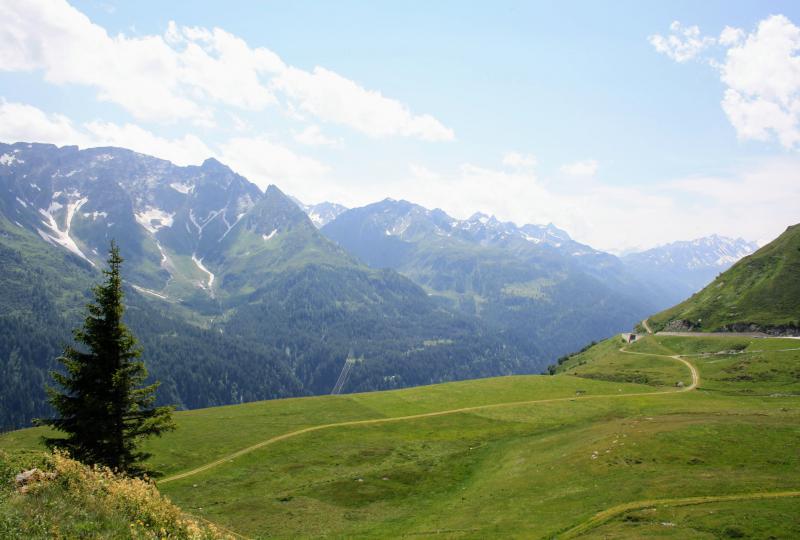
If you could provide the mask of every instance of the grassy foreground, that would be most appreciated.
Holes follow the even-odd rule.
[[[153,484],[142,480],[120,477],[107,469],[91,468],[58,453],[45,455],[36,460],[38,466],[29,480],[12,491],[9,486],[20,469],[33,466],[29,456],[24,462],[0,451],[0,478],[4,484],[0,496],[0,539],[89,538],[124,538],[153,539],[168,538],[194,540],[231,539],[235,537],[208,523],[186,516],[160,494]]]
[[[682,498],[796,491],[800,486],[800,349],[799,340],[743,340],[736,338],[686,338],[651,336],[621,352],[619,338],[609,339],[561,364],[558,375],[486,379],[389,392],[273,401],[178,413],[179,430],[151,443],[153,465],[166,473],[158,489],[186,511],[250,537],[373,537],[400,536],[553,538],[592,520],[594,515],[619,505]],[[725,537],[738,535],[796,537],[800,499],[788,496],[777,499],[727,500],[695,505],[633,508],[578,532],[585,537],[637,538],[644,535]],[[0,436],[0,448],[17,455],[35,448],[41,431],[34,428]],[[700,370],[700,386],[683,392],[692,380],[687,366],[669,356],[680,354]],[[323,424],[338,424],[265,443],[270,439]],[[345,424],[365,419],[374,423]],[[192,473],[209,462],[214,466]],[[190,476],[170,478],[188,471]]]

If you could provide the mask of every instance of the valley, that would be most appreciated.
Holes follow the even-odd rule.
[[[98,279],[108,241],[116,239],[124,255],[129,311],[126,318],[143,345],[153,377],[163,382],[157,402],[187,409],[273,398],[331,393],[347,357],[357,358],[340,393],[382,390],[479,377],[542,372],[552,359],[631,326],[647,315],[672,303],[635,275],[622,259],[579,243],[554,225],[516,225],[479,213],[464,221],[405,201],[388,200],[352,210],[329,202],[306,206],[271,184],[264,191],[214,158],[188,168],[121,148],[89,148],[18,143],[0,146],[4,159],[0,167],[0,284],[7,292],[0,300],[0,404],[0,429],[28,426],[33,418],[49,414],[42,383],[74,326],[91,284]],[[717,238],[679,246],[681,265],[688,258],[707,272],[716,271],[750,249],[742,243]],[[672,260],[673,247],[649,252],[646,259]],[[679,267],[668,264],[663,271],[683,277]],[[21,336],[38,335],[35,346]]]

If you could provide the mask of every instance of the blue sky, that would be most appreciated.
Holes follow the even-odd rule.
[[[620,250],[718,233],[767,242],[800,216],[800,162],[797,158],[800,79],[797,74],[800,8],[789,2],[471,2],[152,2],[0,0],[0,140],[126,146],[187,165],[214,155],[264,188],[270,182],[308,202],[331,200],[354,206],[391,196],[442,208],[459,218],[480,210],[517,223],[556,223],[578,239],[603,249]]]

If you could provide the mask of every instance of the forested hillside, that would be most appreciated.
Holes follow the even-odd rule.
[[[49,412],[43,396],[49,370],[79,321],[91,285],[98,280],[108,242],[117,238],[123,253],[128,305],[127,321],[141,342],[152,377],[161,381],[158,402],[193,408],[288,396],[330,392],[348,356],[358,358],[344,391],[384,389],[479,376],[539,371],[547,360],[534,349],[519,350],[479,319],[443,308],[411,281],[393,272],[366,268],[321,235],[305,214],[274,185],[263,192],[213,159],[198,167],[179,168],[167,162],[121,149],[91,149],[20,144],[0,148],[16,159],[0,168],[0,313],[0,372],[0,428],[20,427]]]

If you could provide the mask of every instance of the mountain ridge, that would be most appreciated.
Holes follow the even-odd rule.
[[[460,378],[534,371],[546,360],[534,352],[508,347],[478,319],[446,310],[406,277],[365,267],[320,233],[307,216],[274,185],[264,191],[213,158],[198,166],[178,167],[166,161],[118,148],[86,149],[21,143],[0,146],[0,233],[3,262],[0,281],[8,297],[21,299],[0,314],[0,335],[35,335],[47,347],[32,349],[9,337],[0,351],[0,370],[26,368],[8,380],[9,405],[0,416],[0,426],[19,425],[46,411],[42,381],[79,318],[86,291],[99,276],[108,242],[115,238],[126,260],[123,271],[131,305],[128,314],[131,326],[143,342],[153,375],[163,381],[160,400],[188,407],[209,406],[271,397],[330,392],[349,351],[367,358],[353,369],[345,391],[393,388]],[[50,285],[34,292],[25,285],[45,275]],[[36,317],[51,317],[51,324],[41,325]]]

